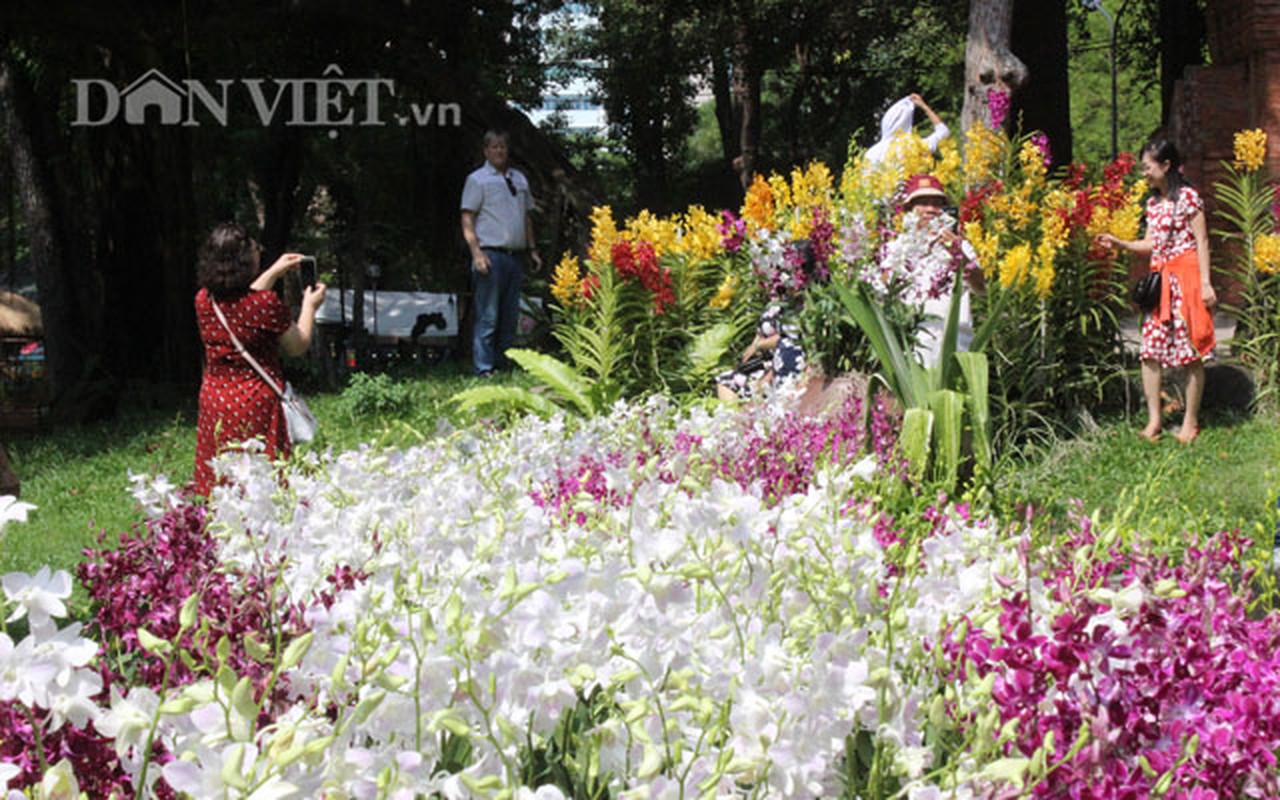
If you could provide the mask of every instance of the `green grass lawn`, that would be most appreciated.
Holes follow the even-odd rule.
[[[1000,493],[1008,501],[1032,503],[1053,513],[1062,513],[1071,499],[1080,499],[1086,512],[1100,511],[1105,519],[1121,513],[1138,529],[1160,538],[1179,537],[1188,532],[1213,532],[1241,527],[1258,543],[1270,546],[1280,485],[1280,422],[1272,416],[1209,416],[1198,439],[1188,447],[1177,443],[1170,430],[1154,445],[1138,438],[1139,420],[1107,419],[1070,440],[1063,440],[1011,463],[1001,472]]]
[[[39,434],[23,433],[6,441],[14,468],[22,482],[22,499],[36,505],[26,524],[9,525],[0,544],[0,573],[16,570],[33,571],[45,563],[54,568],[71,569],[79,561],[82,548],[95,545],[98,530],[125,531],[139,517],[127,492],[129,471],[168,474],[173,481],[189,480],[194,459],[194,402],[188,407],[167,414],[127,412],[116,420]]]

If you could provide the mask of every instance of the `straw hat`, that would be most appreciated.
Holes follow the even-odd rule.
[[[941,181],[932,175],[924,174],[918,174],[909,178],[904,186],[905,197],[904,204],[909,205],[915,200],[925,197],[937,197],[946,200],[946,195]]]

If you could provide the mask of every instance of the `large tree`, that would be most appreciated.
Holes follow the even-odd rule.
[[[582,29],[580,54],[593,60],[583,73],[599,78],[602,97],[617,135],[639,173],[658,174],[670,190],[645,206],[668,208],[692,202],[732,205],[757,172],[789,168],[815,158],[837,165],[844,163],[849,139],[860,130],[862,144],[886,105],[910,92],[923,92],[942,113],[958,113],[966,13],[957,3],[938,0],[909,4],[888,4],[871,0],[739,0],[672,3],[668,0],[597,0],[587,5],[598,24]],[[695,86],[712,102],[706,118],[715,129],[695,135],[689,165],[678,160],[692,121],[689,101]],[[637,123],[662,131],[668,157],[660,164],[641,164]],[[665,34],[656,41],[652,31],[660,25]],[[678,57],[669,57],[666,46],[680,50]]]
[[[1011,51],[1011,40],[1014,0],[970,0],[968,33],[966,43],[964,100],[961,118],[962,127],[966,130],[976,122],[990,120],[989,101],[994,93],[1013,95],[1027,79],[1027,66]]]
[[[695,121],[691,105],[697,68],[695,40],[702,34],[694,24],[686,3],[675,0],[598,0],[593,5],[594,23],[585,27],[573,53],[582,59],[588,74],[598,82],[612,134],[625,145],[638,206],[660,211],[668,209],[672,202],[670,167],[680,162],[686,140]]]
[[[537,19],[558,0],[469,0],[448,4],[419,1],[352,4],[310,0],[278,5],[236,0],[214,6],[145,0],[102,4],[90,11],[72,0],[11,0],[1,6],[0,112],[44,309],[49,372],[66,418],[92,412],[85,392],[94,387],[112,398],[127,381],[191,381],[199,374],[200,356],[192,312],[195,250],[213,222],[235,215],[259,229],[270,258],[314,229],[353,239],[328,242],[334,261],[325,266],[353,277],[363,274],[365,258],[380,259],[407,289],[422,283],[439,288],[463,288],[456,203],[465,173],[479,163],[479,135],[491,125],[517,128],[517,147],[529,154],[522,163],[548,196],[584,201],[572,164],[540,143],[541,135],[507,107],[507,101],[532,104],[542,86]],[[172,79],[226,80],[320,77],[332,63],[354,78],[371,76],[395,81],[397,96],[384,104],[390,125],[333,130],[260,124],[251,110],[220,124],[205,119],[200,126],[112,123],[91,127],[70,125],[77,111],[72,79],[99,79],[121,88],[154,67]],[[462,125],[398,126],[392,114],[408,115],[410,102],[454,102],[462,108]],[[344,180],[356,182],[345,216],[368,221],[367,227],[333,225],[333,214],[310,206]],[[345,149],[357,155],[359,173],[340,170]]]
[[[0,119],[9,148],[14,183],[21,205],[46,337],[46,373],[53,388],[55,408],[62,412],[71,394],[70,389],[84,380],[86,365],[94,363],[93,343],[101,334],[100,317],[94,314],[96,275],[83,268],[87,245],[83,229],[76,225],[77,210],[70,206],[73,195],[58,188],[59,176],[54,173],[55,154],[49,150],[55,140],[47,129],[47,118],[39,112],[39,103],[30,77],[11,48],[0,55]]]

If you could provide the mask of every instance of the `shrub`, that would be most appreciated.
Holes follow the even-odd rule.
[[[352,420],[370,416],[383,416],[403,413],[408,410],[412,401],[412,390],[408,384],[397,382],[383,372],[375,375],[358,372],[352,375],[349,386],[343,391],[340,400],[342,406]]]

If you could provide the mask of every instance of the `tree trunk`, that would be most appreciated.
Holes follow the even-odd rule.
[[[353,293],[352,302],[348,310],[349,327],[346,332],[346,347],[355,353],[358,368],[367,367],[367,347],[371,331],[364,327],[365,310],[364,293],[367,284],[366,229],[365,210],[361,201],[360,175],[357,166],[344,159],[343,174],[335,176],[331,188],[335,205],[335,214],[340,223],[341,232],[338,247],[340,267],[346,277],[345,284]]]
[[[798,162],[803,160],[801,140],[802,127],[801,118],[803,105],[808,93],[811,80],[810,61],[808,57],[807,46],[803,43],[798,43],[795,48],[795,61],[799,72],[788,99],[786,125],[790,135],[789,140],[788,160]]]
[[[738,154],[734,132],[734,107],[729,75],[729,66],[725,61],[723,55],[717,51],[712,57],[712,90],[715,106],[715,113],[722,150],[726,164],[731,165]]]
[[[24,214],[45,337],[45,369],[51,390],[54,417],[62,421],[77,417],[76,391],[90,366],[98,362],[90,345],[97,333],[96,314],[90,314],[80,299],[83,288],[92,282],[93,270],[87,259],[73,275],[74,254],[63,244],[71,241],[54,180],[40,143],[47,140],[40,136],[33,91],[20,67],[7,58],[0,58],[0,121],[5,127],[11,155],[14,180]]]
[[[632,136],[635,159],[636,189],[636,201],[639,206],[662,213],[670,202],[668,170],[665,143],[664,116],[659,107],[652,107],[649,114],[636,113]]]
[[[761,127],[760,111],[761,91],[761,76],[756,66],[749,25],[744,14],[739,14],[734,24],[733,73],[733,96],[739,112],[739,156],[735,163],[744,193],[749,188],[755,172]]]
[[[93,194],[99,220],[96,255],[103,274],[111,276],[102,286],[106,371],[119,380],[139,379],[158,383],[175,381],[193,384],[200,374],[201,354],[194,313],[197,232],[188,128],[173,126],[118,126],[100,131],[91,139],[92,153],[89,162],[95,175]]]
[[[1052,151],[1053,167],[1069,164],[1072,158],[1072,131],[1070,121],[1070,97],[1068,77],[1068,61],[1066,0],[1041,0],[1034,4],[1024,2],[1017,5],[1014,10],[1011,37],[1013,46],[1025,61],[1029,76],[1025,90],[1015,95],[1012,111],[1015,122],[1021,117],[1023,132],[1039,130],[1048,135]]]
[[[303,149],[298,127],[274,127],[271,132],[257,169],[262,203],[262,239],[264,267],[289,250],[293,227],[298,214],[298,192],[303,164]],[[301,290],[297,280],[289,279],[282,283],[286,303],[293,309],[301,305]]]
[[[259,169],[264,214],[262,236],[262,244],[266,252],[276,257],[289,246],[293,226],[298,214],[298,188],[303,166],[303,151],[300,129],[296,127],[274,127],[271,132],[271,136]]]
[[[1010,51],[1010,45],[1014,0],[970,0],[969,26],[966,44],[965,69],[965,93],[961,118],[962,128],[966,130],[979,120],[990,125],[989,93],[993,90],[1014,94],[1027,78],[1027,67]]]

